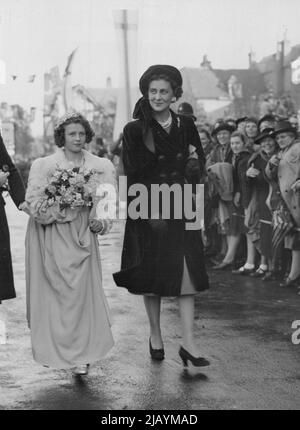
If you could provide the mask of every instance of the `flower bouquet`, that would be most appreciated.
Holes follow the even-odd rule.
[[[79,168],[62,169],[58,167],[49,179],[39,203],[39,212],[45,212],[52,207],[58,207],[60,211],[67,209],[73,210],[82,207],[91,207],[93,204],[93,195],[95,195],[97,184],[95,177],[97,173],[93,170],[87,170],[80,172]]]

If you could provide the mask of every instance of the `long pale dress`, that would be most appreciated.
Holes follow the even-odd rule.
[[[47,182],[47,178],[57,167],[68,168],[72,167],[65,157],[63,149],[59,149],[56,154],[35,160],[30,171],[26,200],[31,213],[26,234],[26,278],[27,300],[27,318],[31,333],[33,356],[36,361],[46,366],[57,368],[68,368],[82,364],[92,363],[102,358],[113,347],[113,341],[108,307],[102,286],[101,265],[97,237],[89,228],[89,218],[97,218],[98,212],[93,208],[93,217],[89,207],[75,210],[68,209],[63,213],[52,208],[42,215],[38,210],[38,201]],[[84,150],[84,169],[96,169],[99,188],[107,183],[115,186],[115,168],[109,160],[96,157]]]

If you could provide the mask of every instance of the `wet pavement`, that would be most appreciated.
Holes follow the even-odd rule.
[[[300,409],[300,345],[292,344],[292,322],[300,319],[300,299],[299,290],[286,290],[273,283],[263,283],[248,277],[232,276],[227,272],[211,273],[212,288],[196,298],[196,331],[203,355],[211,361],[211,365],[200,370],[195,368],[184,369],[178,355],[180,340],[180,327],[176,299],[164,299],[162,310],[162,327],[165,345],[166,359],[162,362],[151,362],[148,351],[148,332],[147,321],[141,297],[131,295],[125,290],[114,285],[111,274],[119,269],[124,223],[119,221],[110,234],[102,238],[100,247],[102,258],[104,287],[113,317],[113,331],[115,346],[101,362],[91,368],[90,374],[85,378],[74,377],[70,371],[56,370],[45,368],[34,362],[31,354],[30,335],[26,320],[26,307],[24,261],[24,243],[27,215],[17,211],[9,199],[7,209],[10,226],[17,299],[5,302],[0,307],[0,317],[6,314],[8,340],[6,344],[0,344],[0,409],[114,410],[119,409],[197,410],[202,409]]]

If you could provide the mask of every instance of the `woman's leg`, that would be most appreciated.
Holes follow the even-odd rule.
[[[161,296],[150,296],[144,295],[144,302],[148,317],[150,326],[150,334],[151,344],[154,349],[159,349],[163,348],[163,343],[161,333],[160,322]]]
[[[220,254],[224,256],[225,256],[225,255],[227,251],[227,240],[225,235],[223,233],[221,236],[221,247]]]
[[[249,267],[250,266],[254,267],[255,263],[256,248],[250,236],[247,233],[247,259],[246,263]]]
[[[262,270],[267,271],[269,267],[268,264],[268,259],[265,255],[261,254],[260,266],[259,266]]]
[[[240,235],[235,236],[233,235],[229,235],[231,236],[227,236],[227,252],[223,260],[223,262],[227,263],[231,263],[233,262],[235,258],[236,252],[240,239]]]
[[[194,311],[195,295],[183,295],[178,297],[179,310],[180,314],[182,330],[182,344],[183,348],[187,350],[191,354],[196,357],[200,356],[200,351],[195,343],[194,334]]]
[[[291,279],[296,279],[300,274],[300,251],[293,250],[292,253],[292,260],[290,272],[288,276]]]

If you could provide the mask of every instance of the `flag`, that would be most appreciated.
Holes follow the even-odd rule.
[[[76,48],[70,55],[68,58],[67,63],[64,74],[63,85],[63,98],[65,110],[67,113],[70,109],[72,104],[72,91],[70,78],[72,71],[73,62],[75,53],[76,52],[78,48]]]
[[[71,70],[72,64],[74,58],[75,52],[76,52],[78,48],[76,48],[70,55],[68,58],[67,65],[65,69],[64,76],[64,78],[71,74]]]
[[[282,243],[287,234],[290,232],[293,227],[290,214],[289,214],[288,210],[282,206],[273,212],[272,219],[273,230],[272,235],[272,247],[273,254],[274,256],[279,247]]]

